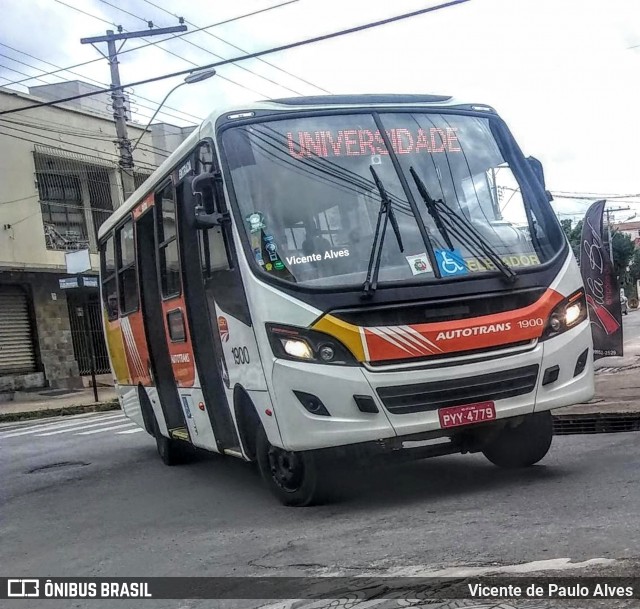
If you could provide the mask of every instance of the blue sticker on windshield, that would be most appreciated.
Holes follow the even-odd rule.
[[[441,272],[442,276],[450,276],[467,274],[468,270],[465,262],[460,251],[456,249],[452,250],[435,250],[435,254],[438,266]]]

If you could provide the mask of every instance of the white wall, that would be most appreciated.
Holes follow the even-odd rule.
[[[113,166],[116,161],[115,132],[112,121],[79,111],[51,106],[4,115],[0,128],[0,270],[20,269],[65,270],[64,252],[46,249],[43,221],[38,198],[33,152],[36,143],[56,148],[65,152],[92,156],[95,163]],[[0,110],[22,107],[37,102],[36,98],[0,89]],[[157,165],[158,161],[152,151],[143,148],[136,149],[134,156],[135,164],[142,169]],[[129,137],[135,141],[142,131],[134,126],[130,126]],[[118,191],[114,187],[112,197],[114,208],[123,202],[113,196]],[[151,134],[145,133],[142,143],[151,145]],[[98,269],[98,255],[92,255],[92,267]]]

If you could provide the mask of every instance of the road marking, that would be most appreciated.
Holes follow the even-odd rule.
[[[55,429],[59,429],[82,426],[88,422],[97,420],[106,421],[125,416],[121,413],[114,415],[110,415],[98,418],[83,419],[82,421],[78,421],[63,423],[51,423],[34,426],[27,429],[22,429],[16,432],[12,432],[5,434],[0,434],[0,437],[5,438],[17,437],[20,436],[34,434],[38,434],[38,432]]]
[[[45,433],[36,433],[35,435],[38,437],[45,437],[55,435],[83,430],[112,424],[116,422],[115,420],[104,420],[101,422],[88,425],[84,425],[69,427],[62,429],[58,429]],[[123,421],[128,420],[123,416],[117,417]]]
[[[85,431],[77,433],[76,435],[88,435],[105,432],[123,428],[128,427],[135,424],[134,422],[130,421],[125,423],[110,427],[97,429],[89,431]]]
[[[117,432],[117,435],[126,434],[131,434],[140,432],[145,431],[144,429],[140,428],[136,428],[134,429],[133,429],[125,431]]]
[[[474,577],[485,575],[502,574],[506,573],[513,574],[527,574],[537,572],[582,569],[595,566],[610,566],[616,563],[616,559],[595,558],[573,563],[571,558],[556,558],[509,565],[498,565],[475,567],[452,567],[441,569],[434,569],[430,567],[420,565],[408,567],[391,568],[383,575],[389,577]],[[380,572],[366,575],[373,577],[384,577]]]

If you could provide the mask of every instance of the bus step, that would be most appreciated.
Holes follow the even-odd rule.
[[[189,435],[187,429],[183,427],[184,428],[180,428],[172,429],[170,433],[171,438],[183,441],[190,441]]]
[[[224,449],[223,452],[226,456],[227,455],[239,458],[244,459],[244,456],[238,447],[233,449],[229,448],[230,449]]]

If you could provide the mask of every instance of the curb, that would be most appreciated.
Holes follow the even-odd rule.
[[[101,412],[121,409],[118,400],[110,400],[110,401],[94,403],[83,405],[78,405],[40,410],[9,413],[0,413],[0,422],[11,422],[34,419],[73,415],[94,412]]]

